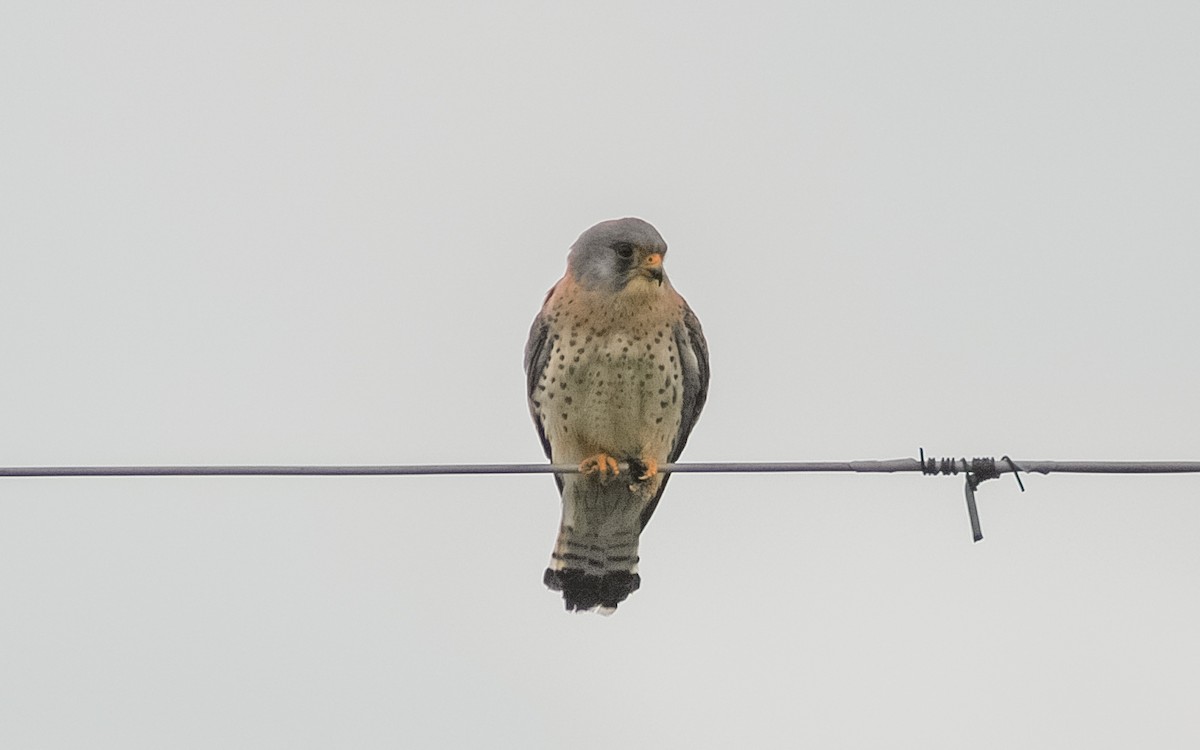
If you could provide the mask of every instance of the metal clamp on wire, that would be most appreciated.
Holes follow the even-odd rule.
[[[1000,477],[1001,473],[993,457],[980,457],[972,458],[969,463],[966,459],[943,458],[939,460],[931,457],[927,460],[921,447],[919,460],[922,472],[926,475],[957,475],[960,470],[965,471],[965,481],[964,492],[974,542],[982,541],[983,537],[975,495],[975,490],[981,482]],[[1007,455],[1001,459],[1006,462],[1016,478],[1023,493],[1024,487],[1019,475],[1018,467]]]

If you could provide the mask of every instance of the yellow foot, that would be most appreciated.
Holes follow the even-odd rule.
[[[638,481],[645,481],[649,479],[654,479],[659,473],[659,463],[658,458],[654,458],[647,456],[642,456],[641,461],[630,461],[630,468],[633,469]]]
[[[619,472],[619,465],[616,459],[609,455],[604,453],[599,453],[583,460],[580,464],[580,470],[582,474],[589,475],[599,473],[601,480],[617,476]]]

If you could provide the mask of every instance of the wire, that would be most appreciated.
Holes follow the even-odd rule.
[[[882,460],[780,462],[702,462],[665,464],[658,466],[661,473],[886,473],[919,472],[927,474],[970,474],[979,461],[991,462],[994,473],[1041,473],[1153,474],[1200,473],[1200,461],[1058,461],[1005,459],[1001,464],[992,459],[925,459],[906,458]],[[524,464],[426,464],[421,465],[287,465],[89,466],[52,466],[0,467],[0,477],[189,476],[356,476],[445,475],[568,474],[580,473],[577,465]],[[628,464],[621,464],[621,471],[628,471]]]
[[[983,538],[975,492],[980,483],[1011,472],[1024,492],[1019,472],[1051,473],[1149,474],[1200,473],[1200,461],[1016,461],[1004,455],[998,463],[995,458],[926,458],[922,448],[919,458],[830,462],[706,462],[663,464],[657,469],[664,473],[761,473],[834,472],[875,473],[919,472],[925,475],[965,475],[964,491],[973,540],[979,543]],[[331,476],[577,474],[581,471],[578,465],[522,464],[428,464],[424,465],[379,465],[237,466],[70,466],[0,467],[0,477],[195,476]],[[629,462],[620,463],[620,473],[630,472]]]

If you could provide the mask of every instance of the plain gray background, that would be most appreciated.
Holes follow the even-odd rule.
[[[1025,459],[1197,459],[1200,198],[1200,5],[1193,3],[547,3],[9,2],[0,11],[0,464],[529,462],[542,458],[525,406],[521,354],[528,326],[578,233],[598,220],[636,214],[654,223],[670,244],[667,271],[702,319],[712,351],[712,393],[685,460],[803,460],[1006,454]],[[985,542],[971,545],[959,480],[908,475],[677,476],[642,541],[643,587],[610,618],[567,614],[540,582],[559,518],[550,477],[0,480],[0,745],[6,748],[647,747],[1193,747],[1197,740],[1200,477],[1027,477],[1023,495],[1009,476],[980,490]]]

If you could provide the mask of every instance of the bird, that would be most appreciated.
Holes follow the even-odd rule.
[[[708,347],[698,318],[672,285],[662,265],[668,246],[653,225],[637,217],[603,221],[584,231],[569,249],[566,273],[549,291],[533,322],[524,353],[528,406],[545,452],[552,464],[578,464],[579,472],[555,476],[563,507],[558,536],[543,581],[550,590],[561,591],[566,610],[609,614],[642,584],[638,569],[639,536],[658,505],[669,478],[658,466],[678,460],[706,401],[710,377]]]

